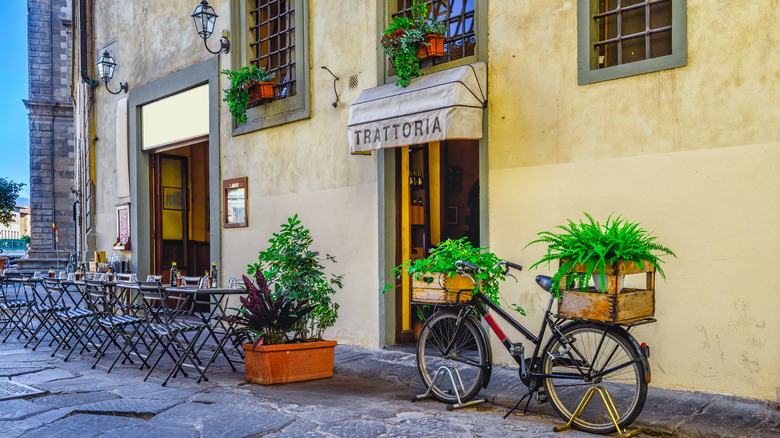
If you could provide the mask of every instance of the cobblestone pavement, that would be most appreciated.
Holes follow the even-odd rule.
[[[52,348],[42,347],[34,352],[19,342],[10,340],[0,346],[0,382],[8,380],[46,391],[43,395],[0,401],[0,437],[230,437],[253,436],[278,437],[470,437],[474,436],[495,437],[563,437],[551,430],[561,422],[550,417],[535,415],[502,417],[506,410],[490,405],[450,412],[440,403],[433,401],[410,402],[411,398],[420,388],[339,371],[330,379],[273,386],[261,386],[244,382],[243,365],[235,373],[222,361],[210,370],[208,382],[197,384],[192,376],[175,378],[164,388],[157,382],[142,382],[145,373],[130,364],[119,365],[109,374],[99,368],[92,371],[89,354],[75,355],[66,364],[60,357],[50,358]],[[569,430],[562,436],[574,438],[591,435]]]

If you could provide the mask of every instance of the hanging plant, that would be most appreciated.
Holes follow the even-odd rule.
[[[403,87],[407,87],[412,79],[423,75],[419,68],[419,63],[421,56],[420,49],[425,47],[425,36],[430,35],[444,36],[447,28],[439,21],[427,19],[427,7],[423,0],[414,0],[411,8],[412,18],[402,17],[396,17],[382,34],[381,41],[382,48],[386,56],[394,63],[397,78],[395,85]]]
[[[223,90],[225,93],[224,101],[228,103],[230,111],[237,123],[241,124],[246,123],[246,112],[249,104],[251,88],[263,83],[268,83],[273,80],[275,74],[266,72],[265,70],[254,65],[243,67],[237,71],[227,69],[220,72],[226,75],[231,82],[231,87]]]

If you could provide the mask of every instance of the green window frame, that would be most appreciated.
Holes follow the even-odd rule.
[[[431,73],[472,63],[487,59],[487,0],[427,0],[429,13],[433,16],[447,25],[448,33],[445,45],[445,56],[440,59],[427,60],[422,63],[421,70],[425,73]],[[378,3],[380,20],[378,20],[379,28],[377,34],[379,39],[395,16],[410,14],[409,10],[412,0],[383,0]],[[395,81],[394,67],[380,47],[377,51],[379,70],[379,83],[391,83]],[[456,55],[450,55],[450,45],[461,52]],[[473,3],[473,12],[470,8]]]
[[[243,66],[254,64],[276,73],[275,94],[280,97],[272,101],[247,110],[247,123],[240,125],[233,122],[233,136],[239,135],[312,117],[309,88],[310,75],[309,56],[308,0],[231,0],[232,16],[231,61],[234,71]],[[274,11],[269,15],[262,15],[257,11],[258,5],[271,4]],[[269,26],[275,27],[273,32],[288,30],[284,36],[270,38],[265,29]]]
[[[577,8],[578,40],[578,84],[583,85],[684,66],[687,64],[687,7],[686,0],[578,0]]]

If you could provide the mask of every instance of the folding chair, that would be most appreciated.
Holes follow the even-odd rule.
[[[145,382],[155,369],[164,355],[171,357],[175,363],[161,385],[166,386],[170,378],[174,376],[180,371],[186,377],[186,373],[183,369],[185,358],[195,368],[198,374],[203,374],[198,364],[199,361],[193,352],[193,348],[205,327],[203,323],[182,320],[190,313],[191,309],[187,305],[190,297],[166,293],[161,284],[156,282],[139,282],[138,289],[145,307],[146,323],[154,339],[150,349],[149,358],[153,355],[159,345],[162,350],[152,365],[144,379]],[[186,337],[188,333],[192,335],[190,340]]]
[[[20,273],[10,273],[6,271],[0,279],[0,310],[4,318],[1,322],[0,335],[7,329],[7,333],[2,341],[4,344],[14,331],[18,331],[17,340],[21,337],[28,328],[28,324],[24,319],[34,301],[25,295],[27,293],[19,294],[26,291],[21,283],[22,278]]]
[[[133,339],[138,335],[138,331],[144,320],[130,315],[115,314],[117,297],[107,289],[102,281],[86,280],[84,287],[84,297],[87,303],[87,307],[91,310],[95,324],[103,330],[107,337],[105,341],[101,343],[95,355],[97,359],[92,366],[92,370],[96,368],[101,358],[105,356],[109,347],[113,345],[119,348],[119,353],[107,370],[109,374],[120,359],[124,357],[123,362],[128,361],[133,364],[130,354],[133,353],[143,361],[142,368],[147,362],[137,350],[137,343]],[[129,336],[125,329],[129,327],[133,328]],[[121,345],[117,342],[121,339],[123,341]]]
[[[67,361],[76,349],[77,344],[82,344],[80,354],[85,351],[90,352],[89,344],[97,345],[101,343],[96,327],[92,322],[92,311],[78,306],[83,299],[75,300],[72,294],[76,293],[79,298],[83,297],[81,290],[69,290],[58,279],[43,279],[43,285],[48,294],[51,307],[56,309],[52,315],[55,319],[55,323],[60,329],[53,333],[55,340],[60,339],[58,344],[51,356],[54,357],[61,348],[69,348],[69,352],[65,355],[63,360]],[[97,342],[92,338],[97,336]],[[74,340],[74,346],[69,344]],[[87,323],[82,327],[81,322]]]

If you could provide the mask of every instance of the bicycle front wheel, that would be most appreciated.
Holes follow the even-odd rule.
[[[419,336],[417,346],[417,364],[420,375],[426,388],[430,387],[435,398],[445,403],[454,404],[459,402],[466,402],[475,396],[480,390],[489,361],[487,345],[480,327],[474,317],[470,315],[463,317],[460,326],[458,326],[458,315],[439,311],[427,320]]]
[[[644,379],[644,367],[635,348],[624,331],[600,324],[586,323],[576,323],[563,328],[561,332],[568,343],[552,336],[543,354],[542,370],[544,374],[551,374],[556,376],[545,378],[545,386],[549,400],[557,413],[567,421],[572,417],[589,389],[599,386],[606,390],[614,403],[619,418],[618,423],[621,429],[630,424],[642,410],[647,395],[647,384]],[[584,431],[602,434],[612,433],[616,430],[604,403],[598,393],[594,393],[590,402],[578,418],[574,418],[574,426]]]

